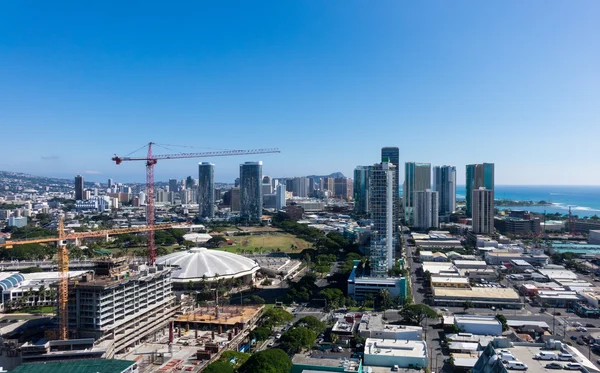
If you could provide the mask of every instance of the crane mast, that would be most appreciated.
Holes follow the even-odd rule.
[[[151,142],[148,145],[148,150],[147,157],[120,157],[116,155],[111,159],[118,165],[125,161],[145,161],[146,165],[146,221],[148,227],[154,227],[155,223],[154,175],[154,167],[159,160],[210,157],[225,156],[248,155],[253,154],[280,153],[279,149],[275,148],[246,150],[236,150],[216,151],[196,153],[161,154],[157,155],[153,154],[152,147],[155,143]],[[150,229],[147,234],[148,248],[147,246],[148,264],[154,265],[156,261],[156,252],[154,238],[154,230]]]

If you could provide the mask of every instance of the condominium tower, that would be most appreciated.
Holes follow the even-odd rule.
[[[471,164],[466,166],[466,212],[468,217],[472,217],[472,191],[483,187],[489,190],[494,190],[494,163],[484,163],[482,164]]]
[[[197,200],[199,207],[198,217],[202,218],[214,218],[215,193],[214,192],[214,164],[207,162],[200,162],[198,165],[199,170],[198,189]]]
[[[357,166],[354,171],[354,211],[356,214],[363,215],[369,213],[369,173],[372,166]]]
[[[243,220],[255,222],[260,222],[262,217],[263,196],[262,193],[262,162],[246,162],[240,165],[240,218]]]
[[[427,190],[414,192],[414,227],[426,230],[432,228],[439,228],[439,222],[438,199],[439,192],[430,190],[431,189],[425,189]]]
[[[472,221],[473,232],[476,234],[493,234],[494,230],[494,191],[481,187],[481,188],[472,190],[472,210],[473,214]]]
[[[393,228],[395,223],[393,206],[394,196],[393,186],[396,169],[392,163],[388,162],[381,162],[383,163],[373,165],[370,169],[369,186],[369,208],[373,224],[371,232],[370,259],[372,277],[388,277],[388,270],[392,268],[394,264],[394,247],[395,241]]]
[[[403,189],[404,218],[408,225],[412,226],[414,222],[413,216],[414,210],[414,192],[421,191],[431,188],[431,165],[427,163],[406,162],[405,167],[405,179]]]
[[[433,173],[433,189],[438,192],[439,204],[439,215],[447,215],[455,212],[456,208],[456,166],[435,166]]]
[[[381,162],[388,162],[392,163],[395,167],[395,172],[393,189],[394,193],[394,220],[395,218],[394,227],[394,235],[396,236],[398,233],[398,228],[400,217],[400,210],[399,181],[400,164],[399,163],[399,147],[383,147],[381,150]]]

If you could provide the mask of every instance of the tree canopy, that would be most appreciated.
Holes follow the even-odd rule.
[[[235,372],[233,366],[233,365],[226,361],[220,360],[220,359],[208,365],[203,371],[205,373],[233,373]]]
[[[299,352],[304,348],[310,348],[314,343],[316,339],[317,335],[315,332],[305,327],[296,327],[291,329],[284,333],[281,337],[281,347],[290,354],[294,354]]]
[[[403,307],[399,312],[402,317],[404,321],[412,324],[419,325],[427,318],[433,319],[439,317],[436,311],[424,304],[411,304]]]
[[[281,325],[287,322],[291,322],[294,318],[292,314],[282,309],[278,308],[272,308],[264,312],[262,319],[262,324],[264,327],[271,328],[274,326]]]
[[[251,334],[251,338],[253,338],[259,341],[263,341],[268,339],[271,334],[271,330],[268,328],[262,327],[258,327],[253,330]]]
[[[286,352],[280,349],[275,348],[262,351],[255,353],[238,369],[238,373],[289,373],[292,367],[292,363],[290,358]]]
[[[300,327],[304,327],[312,331],[317,335],[318,335],[324,332],[326,328],[326,324],[322,322],[317,318],[313,316],[305,316],[298,320],[295,324],[295,326]]]

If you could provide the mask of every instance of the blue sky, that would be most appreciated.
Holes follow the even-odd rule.
[[[497,184],[600,184],[598,141],[600,134],[600,1],[354,1],[350,0],[165,2],[79,1],[42,2],[18,1],[0,3],[0,130],[3,153],[0,169],[69,178],[79,173],[92,180],[144,181],[144,167],[141,163],[115,165],[109,160],[113,154],[126,154],[149,142],[183,145],[202,150],[280,147],[282,154],[160,162],[156,167],[157,180],[196,174],[197,161],[215,162],[217,181],[233,181],[243,161],[263,160],[263,173],[278,177],[341,172],[350,176],[355,166],[378,162],[381,146],[399,146],[401,160],[457,165],[459,184],[463,184],[465,163],[495,162]],[[175,152],[194,150],[167,146]],[[173,152],[159,147],[156,152]]]

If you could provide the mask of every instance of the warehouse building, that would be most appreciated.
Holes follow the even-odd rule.
[[[474,307],[489,308],[492,306],[514,309],[521,309],[523,304],[521,299],[517,293],[511,288],[481,287],[463,288],[434,287],[433,291],[435,306],[463,307],[466,301],[471,302]]]
[[[458,315],[455,315],[454,320],[456,325],[461,332],[466,333],[470,333],[475,335],[494,336],[498,336],[502,335],[502,324],[493,316]]]

